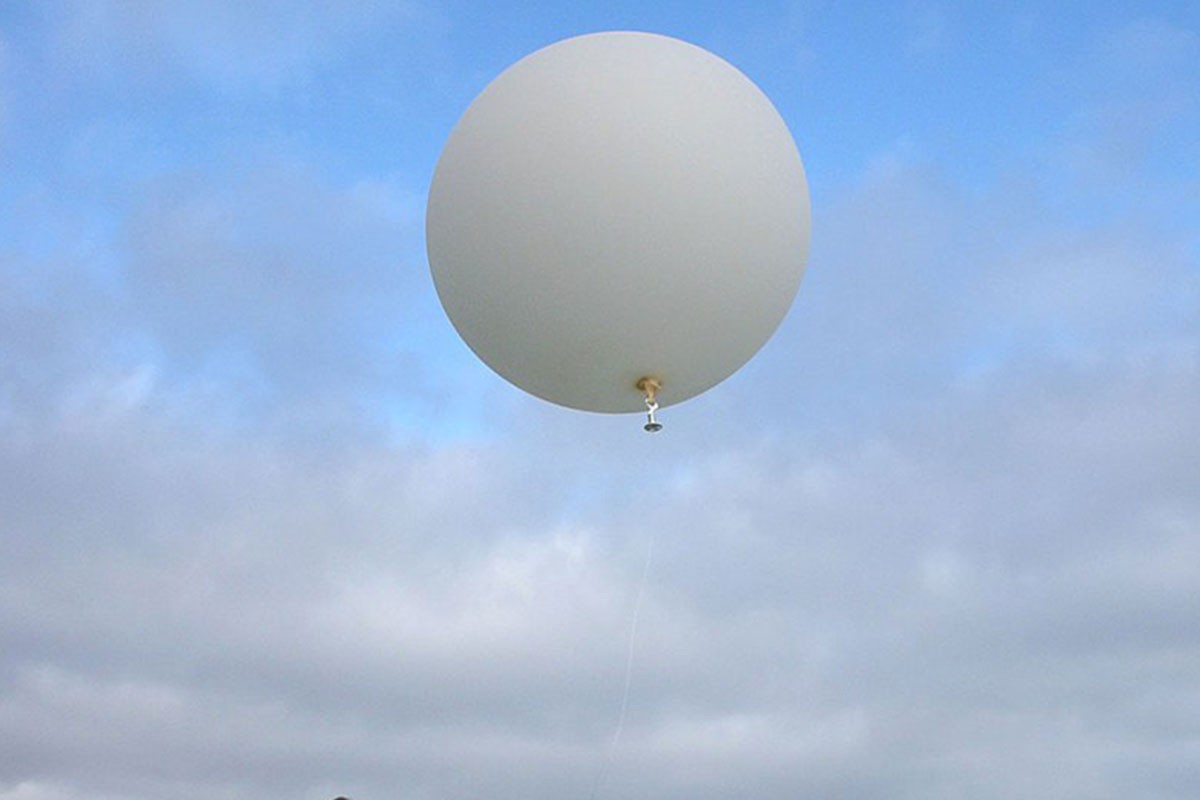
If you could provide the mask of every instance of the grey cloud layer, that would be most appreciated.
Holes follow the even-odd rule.
[[[1051,796],[1083,784],[1096,796],[1183,797],[1196,778],[1185,756],[1195,730],[1197,544],[1195,366],[1102,374],[1063,388],[1017,387],[986,403],[967,393],[945,409],[944,423],[813,453],[788,440],[657,465],[665,478],[686,465],[688,479],[607,496],[607,511],[572,520],[555,502],[524,499],[534,485],[556,486],[555,466],[505,449],[348,452],[332,462],[299,462],[285,451],[171,429],[134,409],[104,423],[51,421],[24,447],[5,447],[4,472],[24,475],[5,490],[3,750],[10,779],[75,783],[80,798],[101,787],[121,796],[224,796],[223,782],[270,797],[318,796],[332,775],[365,796],[490,792],[513,797],[584,791],[615,713],[624,638],[644,546],[656,536],[655,562],[641,620],[630,718],[609,779],[614,790],[639,796],[718,797],[741,785],[769,798],[814,791],[836,796]]]

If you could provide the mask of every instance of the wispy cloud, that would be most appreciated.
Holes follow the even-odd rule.
[[[199,5],[190,3],[99,0],[95,2],[73,2],[45,11],[55,29],[57,56],[64,65],[101,77],[118,77],[154,83],[176,75],[213,84],[224,89],[270,89],[306,81],[325,59],[344,50],[355,37],[364,37],[383,24],[412,15],[412,4],[374,2],[294,4],[270,1],[250,4],[221,1]]]

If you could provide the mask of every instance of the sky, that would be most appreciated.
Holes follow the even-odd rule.
[[[1200,12],[1195,2],[557,3],[8,0],[0,5],[0,800],[330,800],[561,800],[1053,798],[1187,800],[1200,796]],[[656,31],[704,46],[744,71],[777,105],[803,155],[813,202],[812,254],[794,307],[770,343],[729,381],[660,415],[667,429],[647,437],[638,416],[570,412],[521,393],[476,361],[440,309],[424,253],[424,203],[436,159],[456,119],[495,75],[530,51],[573,35],[615,29]]]

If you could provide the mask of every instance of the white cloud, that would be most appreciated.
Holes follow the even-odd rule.
[[[356,447],[313,460],[288,444],[256,444],[167,424],[139,405],[88,426],[45,427],[24,446],[4,448],[4,470],[23,469],[0,497],[6,522],[4,749],[22,758],[5,769],[12,780],[35,780],[21,762],[128,796],[152,796],[178,781],[188,797],[222,796],[220,776],[267,797],[294,796],[336,774],[371,796],[408,779],[432,792],[489,785],[502,797],[585,790],[617,711],[626,631],[647,537],[657,528],[656,554],[640,626],[628,725],[606,785],[620,791],[716,797],[734,785],[750,785],[762,797],[792,797],[797,788],[863,796],[1005,796],[1014,788],[1047,797],[1074,781],[1097,787],[1128,785],[1160,753],[1182,746],[1178,728],[1160,727],[1190,703],[1195,682],[1194,594],[1198,422],[1193,407],[1200,380],[1194,363],[1104,368],[1066,382],[973,386],[946,397],[936,417],[911,426],[899,420],[884,438],[805,450],[785,435],[752,448],[667,453],[646,490],[613,484],[579,517],[555,487],[586,479],[591,470],[565,475],[547,454],[566,442],[432,451]],[[585,418],[570,433],[588,437]]]
[[[297,4],[276,1],[245,3],[223,0],[208,3],[87,0],[69,3],[49,12],[57,29],[58,59],[80,77],[110,74],[136,75],[139,80],[152,82],[177,72],[227,90],[242,88],[267,89],[304,82],[323,61],[339,54],[357,37],[361,39],[386,24],[411,17],[413,7],[405,3],[366,2]]]
[[[1126,209],[1132,207],[1149,208],[1154,198],[1148,191],[1173,193],[1156,204],[1158,213],[1168,216],[1171,204],[1191,208],[1199,175],[1192,166],[1197,158],[1195,139],[1187,135],[1200,118],[1200,106],[1193,88],[1200,77],[1200,34],[1160,18],[1146,17],[1104,30],[1078,58],[1070,62],[1058,80],[1076,89],[1080,100],[1058,132],[1058,151],[1043,166],[1052,180],[1077,182],[1092,203]]]
[[[420,202],[383,181],[367,180],[334,187],[303,165],[280,159],[244,156],[228,171],[216,176],[173,174],[154,183],[128,218],[125,230],[126,282],[132,310],[173,365],[184,369],[172,379],[232,381],[243,385],[243,401],[232,408],[235,414],[264,408],[277,416],[330,417],[346,413],[343,406],[354,396],[381,392],[385,384],[409,390],[425,381],[413,349],[420,341],[400,338],[413,321],[437,312],[432,299],[419,302],[427,273],[410,243],[419,229]]]

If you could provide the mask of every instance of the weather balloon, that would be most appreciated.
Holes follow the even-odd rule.
[[[427,250],[435,286],[447,315],[468,346],[498,374],[535,396],[572,408],[601,412],[644,411],[647,397],[665,406],[696,396],[733,374],[763,346],[788,312],[803,275],[809,240],[810,210],[804,168],[789,129],[767,97],[740,71],[708,51],[676,39],[647,33],[608,32],[567,39],[530,54],[504,71],[473,101],[450,134],[432,179],[426,218]]]

